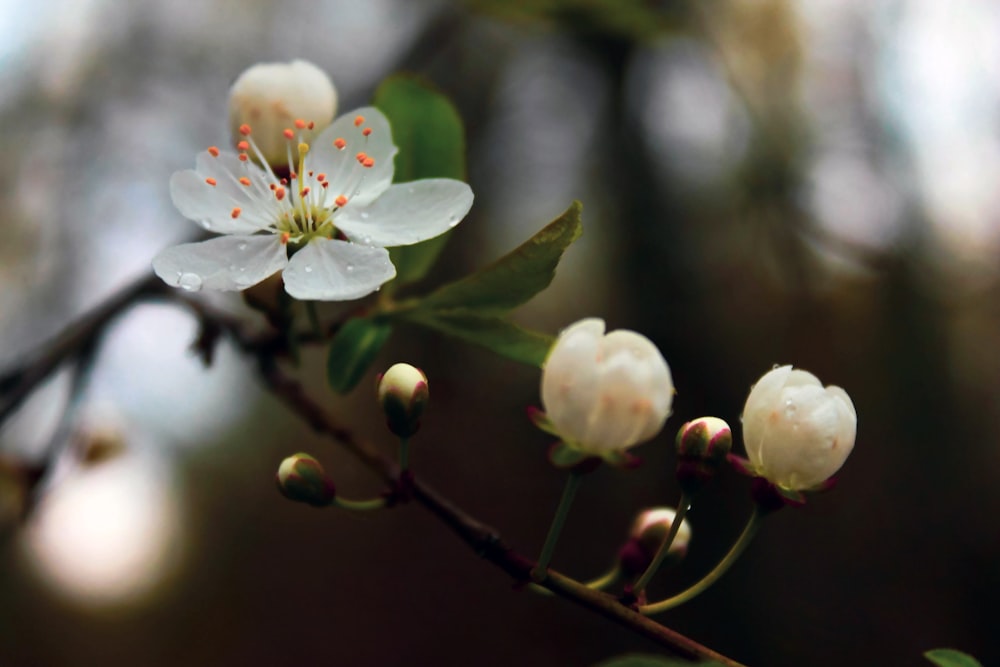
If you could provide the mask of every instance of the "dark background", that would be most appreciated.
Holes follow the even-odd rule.
[[[527,327],[553,332],[586,315],[642,332],[660,346],[679,392],[665,433],[636,451],[646,462],[637,472],[602,469],[586,480],[556,554],[554,566],[583,579],[604,571],[637,510],[676,502],[671,437],[683,420],[714,413],[735,425],[749,386],[775,363],[792,363],[848,390],[859,412],[859,439],[834,491],[774,516],[730,573],[701,597],[662,616],[663,623],[753,666],[920,665],[926,649],[949,645],[1000,665],[1000,639],[989,619],[1000,598],[997,429],[1000,425],[997,278],[1000,153],[1000,15],[994,3],[751,1],[664,2],[573,0],[434,2],[108,2],[0,3],[0,148],[1,152],[0,361],[5,368],[144,271],[157,250],[194,232],[168,202],[169,173],[191,166],[194,152],[225,140],[226,87],[253,62],[307,58],[332,74],[345,112],[366,102],[382,77],[401,69],[419,72],[452,97],[466,121],[474,210],[454,234],[429,284],[466,273],[519,243],[578,198],[584,203],[584,237],[570,249],[551,289],[516,314]],[[60,471],[35,515],[0,544],[0,665],[590,665],[622,652],[657,650],[651,643],[567,603],[512,590],[511,582],[415,505],[364,517],[292,505],[275,493],[272,477],[280,458],[301,449],[318,455],[345,494],[360,497],[382,488],[360,464],[308,432],[255,384],[251,370],[227,347],[207,372],[188,350],[195,324],[169,305],[135,308],[111,328],[71,430],[75,439],[104,434],[126,450],[101,466]],[[524,407],[538,402],[538,371],[424,332],[404,331],[383,352],[377,367],[407,359],[429,375],[433,402],[412,450],[417,472],[530,556],[540,547],[563,482],[542,458],[548,439],[524,419]],[[654,582],[653,593],[668,594],[701,575],[724,553],[750,511],[747,480],[727,470],[689,516],[695,533],[687,562]],[[50,444],[69,381],[61,374],[0,431],[0,450],[9,460],[36,461]],[[391,452],[367,382],[345,400],[323,388],[323,354],[305,355],[300,373],[334,413]],[[212,302],[245,314],[237,296],[206,295]]]

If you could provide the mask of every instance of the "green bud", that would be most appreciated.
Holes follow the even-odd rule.
[[[298,453],[283,460],[279,467],[276,477],[278,489],[285,497],[293,501],[306,503],[315,507],[324,507],[331,504],[335,496],[335,486],[319,462],[313,457],[304,453]]]
[[[694,494],[709,480],[713,477],[726,461],[732,446],[732,436],[730,427],[724,420],[714,417],[703,417],[688,422],[681,426],[676,437],[676,447],[678,455],[677,477],[683,491],[688,494]]]
[[[388,428],[396,435],[403,438],[410,437],[418,431],[420,424],[419,419],[429,401],[429,390],[427,378],[422,371],[411,365],[398,362],[377,378],[377,398],[386,416]]]

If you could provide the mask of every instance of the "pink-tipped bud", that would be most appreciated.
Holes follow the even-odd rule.
[[[628,577],[638,577],[649,567],[666,537],[676,516],[676,510],[666,507],[644,510],[636,517],[630,532],[629,539],[619,552],[619,562],[622,570]],[[686,555],[691,536],[691,529],[689,523],[683,520],[663,562],[667,565],[676,564]]]
[[[410,437],[418,431],[420,424],[419,420],[429,400],[429,388],[426,376],[420,369],[405,363],[397,363],[377,378],[377,399],[386,416],[388,428],[398,437]]]
[[[712,478],[725,463],[732,447],[732,436],[730,427],[724,420],[714,417],[704,417],[687,422],[681,426],[677,434],[675,443],[678,456],[677,475],[680,486],[685,493],[693,494]]]
[[[279,491],[287,498],[294,501],[306,503],[315,507],[324,507],[331,504],[336,494],[334,484],[318,461],[313,457],[304,453],[298,453],[283,460],[276,475],[276,480]]]

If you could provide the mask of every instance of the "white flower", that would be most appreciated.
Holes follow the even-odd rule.
[[[818,486],[840,469],[853,448],[856,436],[857,416],[853,403],[845,391],[837,386],[825,386],[811,373],[785,365],[769,371],[754,385],[747,399],[742,416],[744,441],[750,461],[756,473],[778,486],[790,490],[805,490]]]
[[[301,60],[295,60],[289,63],[260,63],[249,68],[238,77],[230,89],[229,106],[229,121],[234,144],[244,139],[239,130],[245,123],[253,127],[258,149],[272,166],[287,165],[288,143],[283,134],[283,129],[292,127],[296,119],[309,119],[314,127],[302,129],[302,139],[309,142],[315,132],[320,132],[332,122],[336,113],[337,97],[334,86],[324,71],[311,63]]]
[[[541,382],[542,401],[548,420],[567,445],[586,453],[601,456],[612,455],[653,437],[660,431],[670,412],[674,388],[668,365],[654,344],[645,337],[632,331],[617,330],[605,335],[605,324],[602,319],[590,318],[579,321],[562,331],[545,362]]]
[[[198,243],[180,245],[163,250],[152,262],[156,274],[170,285],[188,289],[243,290],[282,270],[287,293],[300,300],[349,300],[368,295],[396,275],[386,247],[408,245],[436,237],[458,224],[471,208],[473,195],[468,185],[453,179],[426,179],[392,186],[393,158],[396,152],[387,118],[375,108],[363,108],[339,118],[309,144],[301,140],[301,132],[309,130],[310,122],[299,118],[283,131],[289,152],[298,159],[287,180],[278,176],[260,152],[249,124],[242,125],[238,156],[212,147],[197,156],[195,169],[176,172],[169,183],[174,206],[186,217],[223,236]]]

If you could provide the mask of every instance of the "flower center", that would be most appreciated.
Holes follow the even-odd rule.
[[[244,166],[240,174],[225,170],[225,176],[245,190],[249,202],[232,208],[230,214],[233,219],[252,214],[254,221],[264,222],[261,228],[281,235],[281,243],[302,244],[317,237],[332,238],[336,235],[335,217],[362,189],[367,171],[375,166],[375,160],[362,150],[355,154],[354,159],[340,160],[335,175],[311,169],[310,146],[302,137],[302,132],[313,129],[315,124],[298,118],[294,123],[295,129],[285,128],[283,135],[287,141],[287,167],[272,167],[253,140],[251,127],[246,124],[240,126],[239,131],[243,138],[237,143],[238,159]],[[373,130],[364,126],[364,116],[357,116],[352,123],[360,130],[359,140],[366,142]],[[338,151],[348,150],[348,143],[342,136],[332,140],[332,147]],[[213,158],[220,155],[219,149],[213,145],[207,151]],[[343,191],[338,194],[330,192],[332,181]],[[209,177],[204,180],[210,186],[217,186],[217,179]],[[250,166],[251,155],[264,171]]]

